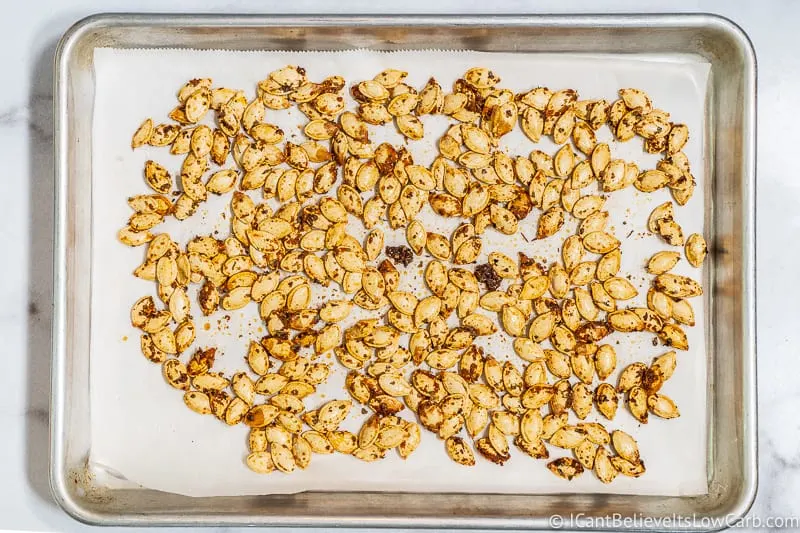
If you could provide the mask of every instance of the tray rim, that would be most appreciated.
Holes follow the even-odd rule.
[[[216,14],[98,13],[79,20],[64,33],[57,46],[54,63],[54,124],[55,178],[53,354],[51,369],[50,439],[50,484],[52,496],[59,507],[76,520],[92,525],[153,525],[144,515],[133,513],[115,515],[99,514],[83,505],[70,494],[63,451],[64,443],[59,437],[64,434],[68,406],[64,402],[67,384],[66,366],[67,286],[66,280],[68,244],[66,235],[69,162],[66,157],[69,150],[68,119],[62,114],[68,107],[69,90],[67,79],[71,55],[79,43],[91,33],[116,26],[183,27],[215,26],[270,27],[285,26],[324,27],[332,24],[402,26],[514,26],[580,28],[649,27],[715,28],[736,41],[744,54],[743,79],[745,88],[743,118],[749,129],[741,134],[743,159],[742,210],[747,216],[742,226],[742,338],[748,342],[743,350],[741,388],[748,396],[743,400],[742,441],[741,450],[745,484],[726,518],[731,523],[747,514],[754,501],[758,487],[756,342],[755,219],[757,62],[754,46],[743,28],[724,16],[708,13],[555,14],[451,15],[446,14],[384,15],[338,15],[316,14],[306,15]],[[377,516],[313,517],[279,516],[270,516],[271,524],[315,526],[334,525],[357,527],[520,527],[541,529],[547,526],[541,516],[522,519],[482,518],[416,517],[405,521]],[[201,525],[244,523],[218,513],[216,522],[210,522],[208,516],[190,521],[181,520],[177,515],[160,515],[160,524]]]

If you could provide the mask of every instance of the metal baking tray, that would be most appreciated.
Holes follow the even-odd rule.
[[[741,29],[728,20],[712,15],[458,16],[246,16],[106,14],[78,21],[61,39],[56,58],[55,145],[56,160],[55,297],[51,419],[51,482],[54,498],[65,511],[82,522],[106,525],[271,525],[548,529],[548,516],[583,512],[584,516],[675,517],[703,516],[721,521],[673,521],[671,529],[694,530],[720,529],[748,511],[757,488],[754,241],[755,135],[756,66],[753,47]],[[695,497],[670,497],[586,494],[529,495],[312,492],[293,495],[194,498],[143,489],[114,489],[100,485],[86,466],[89,452],[89,368],[91,220],[91,139],[94,92],[93,52],[96,47],[141,48],[218,48],[248,50],[332,50],[362,48],[382,50],[434,48],[505,52],[696,55],[712,63],[705,136],[708,157],[705,172],[709,236],[714,245],[706,298],[712,326],[709,330],[709,397],[708,494]],[[635,529],[655,527],[640,520]]]

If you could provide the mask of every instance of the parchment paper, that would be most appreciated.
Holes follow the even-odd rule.
[[[96,95],[93,132],[91,394],[92,441],[90,462],[97,476],[110,485],[131,485],[196,496],[290,493],[311,490],[372,490],[434,492],[513,493],[593,492],[670,495],[693,495],[707,492],[707,381],[706,318],[702,298],[692,299],[698,325],[687,329],[691,350],[678,353],[678,369],[662,390],[681,407],[681,418],[665,421],[651,415],[650,423],[641,427],[621,402],[615,421],[605,423],[609,430],[620,428],[635,436],[648,470],[640,479],[619,478],[606,487],[589,472],[568,483],[550,474],[543,461],[532,460],[512,447],[512,459],[502,468],[479,458],[474,468],[461,467],[447,458],[442,441],[424,429],[421,447],[404,462],[393,452],[384,460],[368,464],[344,455],[314,456],[309,469],[291,474],[256,475],[245,467],[247,427],[227,427],[212,417],[195,415],[183,405],[181,393],[166,385],[158,367],[140,355],[139,332],[130,325],[129,308],[143,294],[155,294],[155,285],[130,275],[143,258],[144,248],[130,249],[116,241],[116,232],[132,213],[124,201],[130,195],[148,193],[142,170],[146,159],[156,159],[177,175],[181,158],[151,147],[130,151],[130,136],[146,116],[161,122],[176,103],[175,92],[188,78],[213,77],[214,84],[246,90],[251,99],[258,80],[285,64],[303,65],[313,81],[338,73],[349,83],[370,78],[388,66],[409,71],[408,84],[420,88],[433,74],[446,90],[469,66],[489,66],[502,77],[502,86],[518,91],[544,85],[551,88],[576,87],[582,98],[615,99],[619,87],[641,87],[651,95],[655,106],[671,112],[673,121],[687,123],[693,136],[685,149],[699,183],[693,199],[675,215],[687,234],[704,231],[704,111],[709,65],[692,58],[677,58],[496,54],[465,52],[372,52],[300,53],[98,49],[95,54]],[[670,198],[666,189],[646,196],[631,188],[611,194],[606,205],[623,251],[622,275],[628,272],[641,293],[631,304],[644,306],[648,282],[642,266],[650,255],[666,245],[646,231],[646,218],[654,206]],[[264,336],[255,304],[230,314],[230,321],[204,320],[193,300],[198,336],[196,345],[218,345],[217,370],[243,369],[248,340]],[[515,258],[517,250],[549,261],[556,258],[562,240],[576,225],[570,220],[559,235],[543,242],[526,241],[535,234],[535,211],[513,238],[489,230],[484,237],[484,254],[498,249]],[[230,222],[220,219],[229,197],[210,199],[187,223],[170,222],[158,228],[184,243],[190,236],[216,231],[225,238]],[[667,348],[653,345],[651,333],[608,337],[618,353],[618,370],[635,360],[648,362]],[[426,140],[409,145],[417,163],[430,164],[435,156],[435,142],[448,126],[444,118],[425,116]],[[653,168],[659,157],[643,154],[640,139],[617,145],[604,127],[598,137],[611,145],[612,155],[636,161],[641,168]],[[312,409],[330,399],[347,397],[342,385],[346,371],[339,366],[323,389],[305,404]],[[553,154],[555,146],[545,141],[534,147],[518,130],[502,140],[511,155],[526,155],[536,147]],[[521,367],[505,334],[496,334],[479,342],[500,361],[509,358]],[[305,119],[294,109],[292,114],[268,112],[267,121],[281,125],[289,138],[303,139],[297,126]],[[420,217],[429,231],[445,231],[454,225],[425,211]],[[410,288],[423,282],[419,260],[404,271],[403,287]],[[372,129],[374,141],[403,142],[390,126]],[[363,417],[355,407],[344,427],[357,430]],[[388,244],[404,243],[403,234],[385,228]],[[683,260],[674,272],[703,278]],[[332,298],[336,292],[315,287],[315,299]],[[551,447],[551,459],[572,453]],[[413,420],[414,414],[406,410],[402,416]],[[616,384],[616,373],[607,380]]]

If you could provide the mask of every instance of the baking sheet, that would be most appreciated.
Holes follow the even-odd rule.
[[[116,241],[116,232],[130,214],[124,198],[148,191],[141,175],[144,161],[152,158],[177,171],[181,158],[151,147],[130,151],[130,135],[147,115],[162,121],[175,104],[175,90],[190,77],[212,77],[215,84],[244,89],[251,98],[258,80],[285,64],[302,64],[314,81],[336,73],[350,82],[368,79],[387,66],[409,71],[408,83],[420,88],[433,73],[445,89],[470,66],[489,66],[503,78],[501,85],[517,91],[541,85],[578,88],[582,98],[614,99],[618,88],[632,86],[646,89],[656,106],[671,112],[673,121],[686,123],[694,135],[685,150],[699,183],[693,199],[675,215],[687,234],[704,230],[703,129],[709,65],[690,57],[605,57],[457,52],[367,52],[303,53],[98,49],[95,54],[96,95],[93,133],[91,401],[91,467],[108,485],[129,484],[195,496],[283,493],[310,490],[379,490],[427,492],[521,493],[590,492],[671,495],[699,495],[707,491],[706,320],[702,298],[693,300],[698,325],[687,329],[691,350],[678,353],[678,369],[662,390],[680,405],[682,417],[667,421],[654,418],[641,428],[621,404],[616,420],[605,425],[610,429],[623,429],[637,438],[648,472],[639,479],[619,478],[607,487],[588,474],[567,483],[548,472],[544,465],[512,450],[512,459],[502,468],[480,459],[472,469],[456,465],[447,458],[441,441],[425,430],[419,449],[405,462],[391,452],[383,462],[365,463],[343,455],[315,456],[308,470],[287,475],[256,476],[245,467],[247,427],[227,427],[211,417],[200,417],[186,410],[179,392],[164,384],[158,367],[141,357],[137,332],[129,324],[130,303],[145,294],[155,294],[154,284],[130,276],[142,259],[143,249],[128,249]],[[647,282],[642,267],[645,259],[665,245],[645,230],[645,220],[654,206],[670,198],[667,190],[646,196],[631,189],[613,193],[607,202],[616,234],[623,242],[623,272],[628,272],[641,293],[630,305],[644,305]],[[240,368],[249,339],[262,336],[255,306],[249,306],[226,321],[210,320],[207,332],[197,310],[198,345],[213,344],[220,347],[219,370]],[[570,221],[558,236],[544,242],[526,242],[535,232],[535,215],[531,215],[516,236],[507,237],[489,230],[484,239],[484,254],[495,250],[554,259],[564,236],[575,228]],[[227,197],[206,202],[188,223],[170,222],[159,228],[183,243],[190,235],[229,230],[218,214],[226,210]],[[667,350],[651,344],[652,335],[641,333],[607,340],[616,346],[619,369],[634,361],[647,361]],[[430,164],[436,153],[426,139],[436,140],[447,127],[442,117],[424,117],[426,140],[408,145],[417,163]],[[610,143],[613,155],[636,161],[641,168],[652,168],[658,158],[642,153],[640,141],[616,144],[604,128],[598,137]],[[310,409],[332,398],[347,396],[341,386],[346,372],[339,367],[316,399],[306,401]],[[517,131],[503,138],[503,145],[516,156],[537,148],[552,153],[555,146],[544,141],[535,147]],[[499,359],[515,359],[509,338],[499,334],[480,340],[487,351]],[[300,113],[268,112],[268,121],[281,125],[292,141]],[[444,232],[455,225],[424,213],[421,217],[428,230]],[[372,129],[375,141],[403,142],[389,127]],[[421,274],[416,261],[405,271],[404,284],[410,288]],[[404,242],[402,233],[386,230],[388,245]],[[701,277],[684,260],[674,272]],[[356,408],[347,423],[354,429],[361,423]],[[570,455],[567,451],[551,448],[551,458]],[[334,297],[315,286],[316,299]]]

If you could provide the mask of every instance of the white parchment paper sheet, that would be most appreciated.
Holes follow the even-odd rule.
[[[302,64],[313,81],[338,73],[349,83],[369,78],[388,66],[409,71],[408,83],[420,88],[433,74],[446,90],[469,66],[488,66],[502,77],[502,86],[518,91],[540,86],[577,88],[582,98],[604,98],[613,102],[620,87],[641,87],[652,96],[655,106],[671,112],[673,121],[687,123],[693,135],[686,149],[699,184],[693,199],[675,215],[687,234],[704,231],[703,124],[709,66],[692,58],[677,58],[494,54],[467,52],[374,52],[304,53],[98,49],[95,54],[96,95],[93,132],[91,394],[92,443],[90,462],[108,483],[133,485],[196,496],[284,493],[311,490],[365,490],[496,493],[599,492],[670,495],[702,494],[707,490],[707,441],[705,315],[702,299],[693,299],[698,326],[688,329],[690,352],[679,352],[677,370],[662,390],[681,406],[681,418],[665,421],[654,417],[643,427],[630,416],[622,401],[616,419],[606,424],[609,429],[623,429],[637,438],[648,472],[640,479],[619,478],[606,487],[590,473],[568,483],[553,476],[542,461],[534,461],[512,447],[512,459],[502,468],[479,458],[474,468],[462,467],[447,459],[442,442],[424,430],[421,447],[405,462],[392,452],[382,461],[367,464],[341,454],[314,457],[309,469],[291,474],[256,475],[245,467],[247,427],[227,427],[212,417],[193,414],[182,404],[181,393],[166,385],[157,367],[139,353],[139,332],[130,326],[129,308],[143,294],[155,294],[155,286],[130,275],[143,258],[143,248],[130,249],[116,241],[116,233],[131,214],[124,200],[130,195],[148,193],[142,170],[146,159],[157,159],[177,175],[181,158],[151,147],[130,151],[130,136],[146,116],[161,122],[176,103],[175,92],[188,78],[212,77],[215,85],[244,89],[251,99],[258,80],[285,64]],[[645,259],[666,245],[646,231],[646,218],[654,206],[670,198],[666,190],[646,196],[632,189],[613,193],[607,202],[616,234],[623,242],[623,274],[628,272],[641,293],[631,304],[644,306],[649,277],[643,274]],[[198,343],[219,346],[216,369],[230,371],[242,367],[248,340],[262,337],[255,304],[231,314],[231,321],[204,320],[195,306]],[[559,235],[543,242],[526,242],[535,232],[535,210],[517,235],[508,238],[490,229],[484,237],[484,254],[496,250],[515,256],[517,251],[552,261],[575,222],[569,222]],[[190,236],[217,230],[226,237],[229,227],[221,218],[229,197],[211,199],[185,224],[170,223],[158,228],[184,243]],[[651,344],[652,334],[608,337],[617,349],[619,370],[634,361],[648,361],[667,350]],[[435,144],[448,124],[442,117],[424,117],[426,140],[409,145],[417,163],[428,164],[435,158]],[[653,168],[658,158],[642,153],[641,139],[617,145],[605,127],[598,137],[610,143],[613,156],[635,160],[641,168]],[[301,140],[302,115],[297,112],[268,112],[267,121],[283,126],[289,140]],[[347,397],[342,387],[345,371],[339,367],[317,397],[306,401],[310,409],[332,398]],[[511,155],[526,155],[535,147],[553,153],[555,146],[545,141],[534,147],[518,130],[502,140]],[[480,342],[497,359],[514,358],[509,337],[499,333]],[[418,260],[406,269],[403,285],[409,289],[422,282]],[[428,213],[421,215],[429,230],[444,231],[454,225]],[[403,143],[390,124],[372,140]],[[403,234],[386,229],[389,245],[404,242]],[[682,260],[675,272],[701,277]],[[358,428],[362,417],[355,407],[348,428]],[[568,451],[551,448],[551,458],[570,455]],[[318,287],[317,300],[333,295]]]

